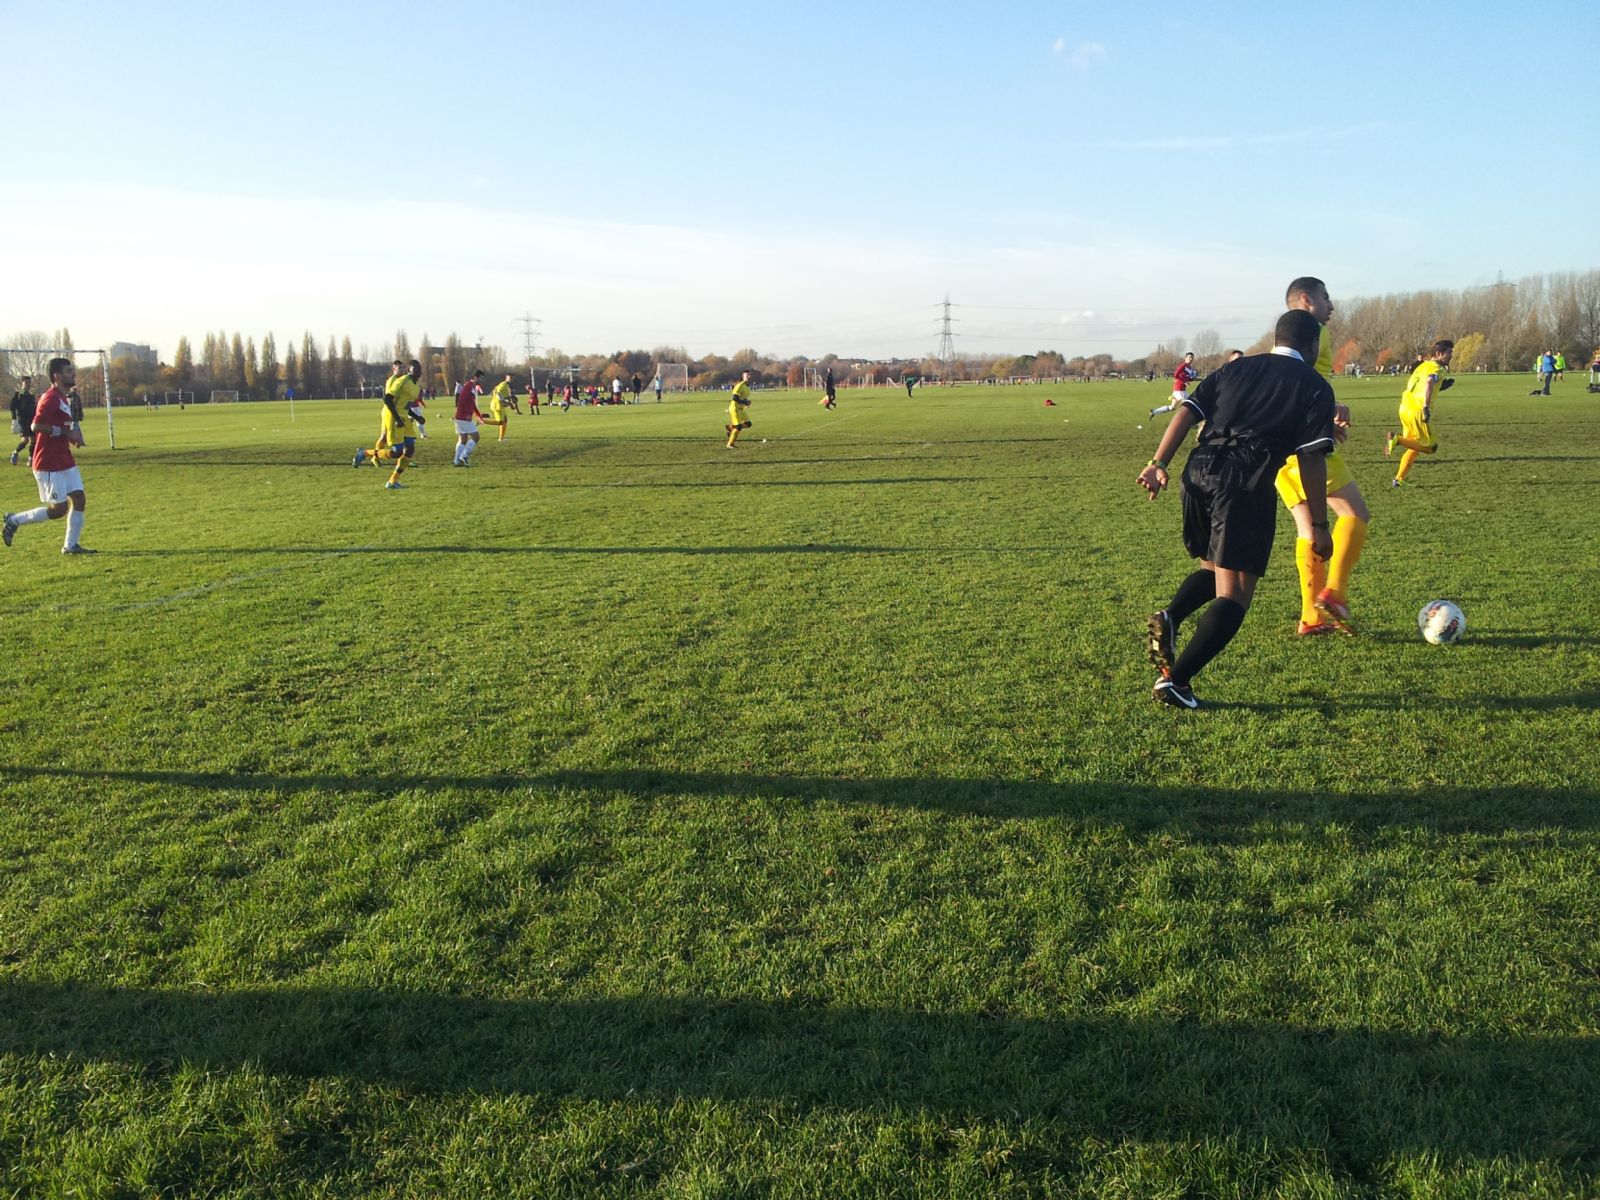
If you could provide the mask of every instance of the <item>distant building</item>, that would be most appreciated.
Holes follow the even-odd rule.
[[[114,342],[109,349],[109,358],[113,361],[125,357],[131,358],[137,363],[152,368],[158,367],[158,355],[156,350],[148,345]]]

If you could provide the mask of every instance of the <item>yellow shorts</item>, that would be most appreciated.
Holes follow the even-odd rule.
[[[1400,410],[1399,418],[1402,431],[1405,437],[1429,448],[1436,447],[1437,441],[1433,434],[1428,419],[1429,414],[1426,408],[1416,407],[1405,407]]]
[[[736,401],[731,401],[728,408],[729,424],[734,425],[740,425],[747,421],[748,405],[743,405]]]
[[[1297,456],[1291,455],[1277,474],[1275,483],[1278,494],[1287,508],[1293,508],[1307,499],[1302,486]],[[1351,472],[1338,451],[1334,450],[1327,455],[1327,493],[1332,494],[1354,482]]]
[[[409,420],[404,420],[396,422],[392,414],[385,408],[382,421],[382,440],[389,445],[395,445],[403,442],[406,437],[416,437],[416,429],[414,423]]]

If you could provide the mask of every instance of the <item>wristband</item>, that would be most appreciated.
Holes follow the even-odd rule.
[[[1167,463],[1156,458],[1152,458],[1146,465],[1146,467],[1155,467],[1164,471],[1167,471]]]

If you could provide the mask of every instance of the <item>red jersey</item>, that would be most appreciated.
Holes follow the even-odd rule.
[[[456,394],[455,420],[470,421],[476,417],[481,419],[485,415],[477,408],[476,397],[481,394],[481,388],[475,381],[469,380],[459,387]]]
[[[1186,392],[1187,384],[1199,378],[1199,373],[1193,365],[1186,362],[1180,362],[1174,373],[1173,380],[1173,387],[1175,392]]]
[[[67,435],[74,423],[70,402],[59,388],[53,383],[39,399],[33,420],[35,436],[30,465],[34,471],[58,471],[75,467],[75,461]]]

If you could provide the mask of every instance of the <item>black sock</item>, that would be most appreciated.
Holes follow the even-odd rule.
[[[1180,584],[1172,600],[1165,610],[1175,627],[1216,597],[1216,579],[1214,571],[1203,569],[1194,572]]]
[[[1194,676],[1228,645],[1241,626],[1247,611],[1245,606],[1230,598],[1216,598],[1199,619],[1193,635],[1174,664],[1171,677],[1174,683],[1188,685]]]

